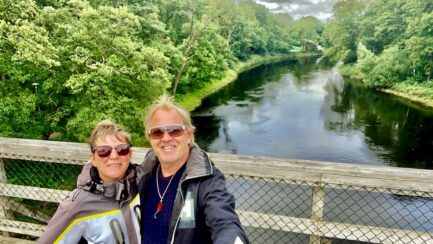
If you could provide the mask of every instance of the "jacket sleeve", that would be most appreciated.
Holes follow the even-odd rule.
[[[235,199],[233,195],[227,191],[225,178],[221,172],[215,168],[215,173],[211,178],[207,179],[207,183],[204,187],[204,195],[201,205],[204,209],[205,221],[210,231],[213,243],[218,244],[245,244],[249,243],[248,239],[240,223],[239,217],[235,211]]]
[[[76,204],[74,201],[74,196],[79,193],[80,190],[76,189],[71,192],[67,198],[60,203],[54,215],[49,222],[43,233],[37,241],[37,243],[43,244],[52,243],[78,243],[82,236],[83,235],[77,235],[76,228],[68,228],[73,222],[75,217],[74,208]],[[75,232],[73,235],[67,233],[72,231]]]

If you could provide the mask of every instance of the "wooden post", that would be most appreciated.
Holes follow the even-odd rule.
[[[315,186],[313,187],[312,198],[312,204],[311,219],[313,223],[315,223],[318,228],[320,228],[320,223],[323,219],[325,195],[325,191],[323,187],[321,186]],[[310,235],[309,244],[323,244],[330,243],[329,239],[321,237],[321,235]],[[319,229],[316,233],[320,233]]]
[[[11,217],[11,213],[9,211],[9,202],[8,204],[9,199],[6,197],[0,196],[0,219],[8,219]],[[4,162],[3,158],[0,158],[0,183],[7,183],[6,171],[5,170],[4,166]],[[8,237],[9,237],[9,232],[6,232],[2,231],[2,235]]]

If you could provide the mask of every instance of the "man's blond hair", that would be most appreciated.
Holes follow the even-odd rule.
[[[181,117],[183,123],[187,130],[192,132],[192,136],[191,140],[190,145],[194,145],[194,137],[195,127],[193,126],[191,117],[189,112],[174,102],[174,97],[165,93],[162,95],[149,106],[145,115],[144,123],[145,133],[146,138],[149,140],[149,136],[150,124],[153,116],[156,111],[161,110],[167,111],[171,110],[175,110]]]

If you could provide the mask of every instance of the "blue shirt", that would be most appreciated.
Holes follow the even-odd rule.
[[[148,189],[141,189],[141,192],[147,192],[147,201],[142,203],[142,209],[144,209],[141,222],[143,230],[141,244],[166,244],[168,239],[168,233],[171,216],[178,186],[181,177],[185,169],[185,163],[174,175],[171,183],[169,184],[171,177],[163,177],[161,170],[159,170],[158,177],[155,177],[156,171],[155,171],[153,179],[149,185]],[[156,180],[154,179],[158,179],[159,189],[161,196],[162,196],[168,185],[167,191],[163,198],[161,211],[157,213],[157,206],[160,199],[157,191]]]

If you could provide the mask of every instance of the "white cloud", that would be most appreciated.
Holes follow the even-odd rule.
[[[258,4],[262,5],[271,10],[271,11],[274,10],[278,9],[280,8],[280,4],[276,3],[264,2],[265,1],[256,0],[255,2]]]
[[[329,19],[332,15],[332,13],[318,12],[320,13],[318,13],[315,15],[318,19],[323,20]]]
[[[286,13],[293,17],[295,20],[300,18],[304,16],[314,16],[323,21],[327,19],[332,16],[332,6],[339,0],[287,0],[283,1],[271,0],[253,0],[258,4],[262,5],[269,9],[271,12],[278,13]]]
[[[282,8],[285,9],[290,13],[294,12],[301,8],[301,5],[297,4],[289,4],[291,5],[287,5]]]
[[[313,4],[317,4],[327,1],[325,0],[309,0],[307,1]]]

